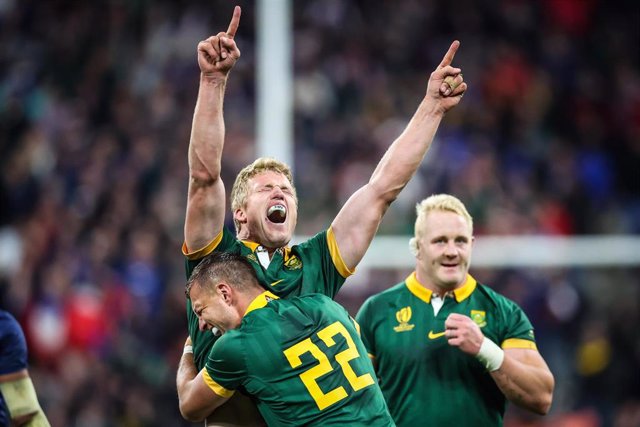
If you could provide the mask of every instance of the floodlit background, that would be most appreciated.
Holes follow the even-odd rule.
[[[474,217],[478,246],[471,274],[521,304],[534,324],[540,350],[556,376],[553,412],[543,419],[509,408],[506,426],[640,426],[640,250],[636,251],[640,230],[640,7],[635,1],[563,0],[359,0],[291,1],[292,31],[286,40],[292,48],[293,151],[284,154],[293,160],[300,203],[298,235],[311,235],[327,227],[348,196],[367,180],[388,144],[401,132],[423,95],[429,76],[454,38],[462,43],[453,65],[461,67],[470,89],[459,106],[444,119],[432,148],[416,176],[388,212],[379,233],[397,242],[408,241],[413,229],[415,203],[434,192],[450,192],[463,200]],[[0,306],[18,317],[28,338],[31,371],[40,399],[53,426],[186,426],[179,416],[174,377],[186,331],[181,244],[187,184],[187,148],[199,74],[196,59],[196,42],[226,29],[235,3],[244,8],[236,41],[243,54],[229,79],[225,108],[227,131],[223,168],[228,190],[238,170],[256,157],[258,88],[257,2],[250,1],[71,1],[0,0]],[[403,280],[414,265],[409,251],[400,244],[400,263],[367,262],[337,297],[354,315],[365,297]],[[584,252],[577,249],[540,262],[514,261],[511,236],[550,237],[572,245],[579,236],[596,237]],[[527,238],[516,246],[536,259],[546,241]],[[371,255],[392,252],[377,238]],[[267,75],[272,84],[287,84],[282,75]],[[482,242],[509,237],[483,249]]]

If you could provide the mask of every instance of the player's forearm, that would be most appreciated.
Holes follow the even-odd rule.
[[[554,385],[554,377],[546,366],[534,366],[526,364],[506,355],[502,366],[497,370],[491,373],[494,380],[507,399],[513,403],[519,406],[541,415],[545,415],[549,411],[552,401]]]
[[[222,150],[224,145],[225,129],[223,117],[223,100],[226,81],[226,77],[220,76],[216,78],[201,76],[200,87],[193,120],[191,140],[189,147],[189,167],[190,175],[184,233],[186,246],[191,251],[197,250],[208,244],[211,240],[221,229],[224,221],[225,199],[225,193],[224,186],[220,178]]]
[[[202,421],[211,414],[231,396],[225,397],[216,394],[208,387],[203,378],[201,373],[198,372],[193,359],[193,354],[185,351],[181,359],[178,370],[177,379],[177,384],[180,412],[185,419],[192,422],[198,422]]]
[[[202,418],[198,418],[198,417],[190,406],[193,390],[194,392],[194,380],[198,372],[194,362],[192,353],[185,353],[181,358],[177,373],[176,381],[179,403],[180,412],[184,418],[190,421],[195,422],[201,421],[208,414],[204,414]]]
[[[442,117],[442,113],[437,113],[426,97],[402,134],[392,143],[375,169],[369,182],[350,197],[331,224],[343,260],[348,269],[353,270],[361,260],[370,244],[387,209],[414,174],[431,144]]]
[[[219,76],[215,78],[201,75],[198,96],[193,118],[189,150],[189,164],[191,179],[204,184],[212,182],[220,176],[222,151],[224,146],[225,130],[223,111],[224,94],[226,85],[226,77]]]
[[[387,203],[392,203],[417,170],[432,143],[444,114],[437,110],[435,105],[429,98],[425,98],[420,105],[404,131],[390,146],[377,166],[370,180],[370,184],[376,187]]]

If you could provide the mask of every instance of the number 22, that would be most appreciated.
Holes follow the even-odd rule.
[[[320,363],[298,375],[321,411],[348,396],[344,387],[340,386],[324,393],[317,383],[317,379],[333,370],[330,362],[325,353],[308,338],[285,350],[284,353],[292,368],[296,368],[302,364],[301,355],[308,352]],[[335,359],[341,367],[344,375],[355,392],[374,383],[372,376],[368,373],[358,376],[349,365],[349,361],[360,356],[351,336],[343,324],[337,321],[316,333],[319,337],[329,348],[336,344],[334,337],[339,334],[344,337],[348,348],[335,355]]]

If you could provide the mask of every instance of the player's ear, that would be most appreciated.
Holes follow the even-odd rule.
[[[240,223],[241,224],[243,224],[247,222],[247,217],[245,211],[241,208],[239,208],[234,211],[234,220]]]
[[[409,245],[411,253],[418,259],[419,259],[419,253],[420,255],[419,246],[419,242],[418,238],[414,236],[410,240]]]
[[[227,284],[223,282],[222,282],[217,285],[218,292],[224,303],[231,305],[232,300],[231,287]]]

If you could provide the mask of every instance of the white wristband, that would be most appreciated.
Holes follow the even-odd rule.
[[[193,346],[191,345],[185,345],[183,351],[183,355],[186,354],[193,354]]]
[[[503,362],[504,358],[504,351],[497,345],[492,341],[486,337],[484,338],[479,351],[476,357],[485,367],[489,372],[497,371],[501,366]]]

